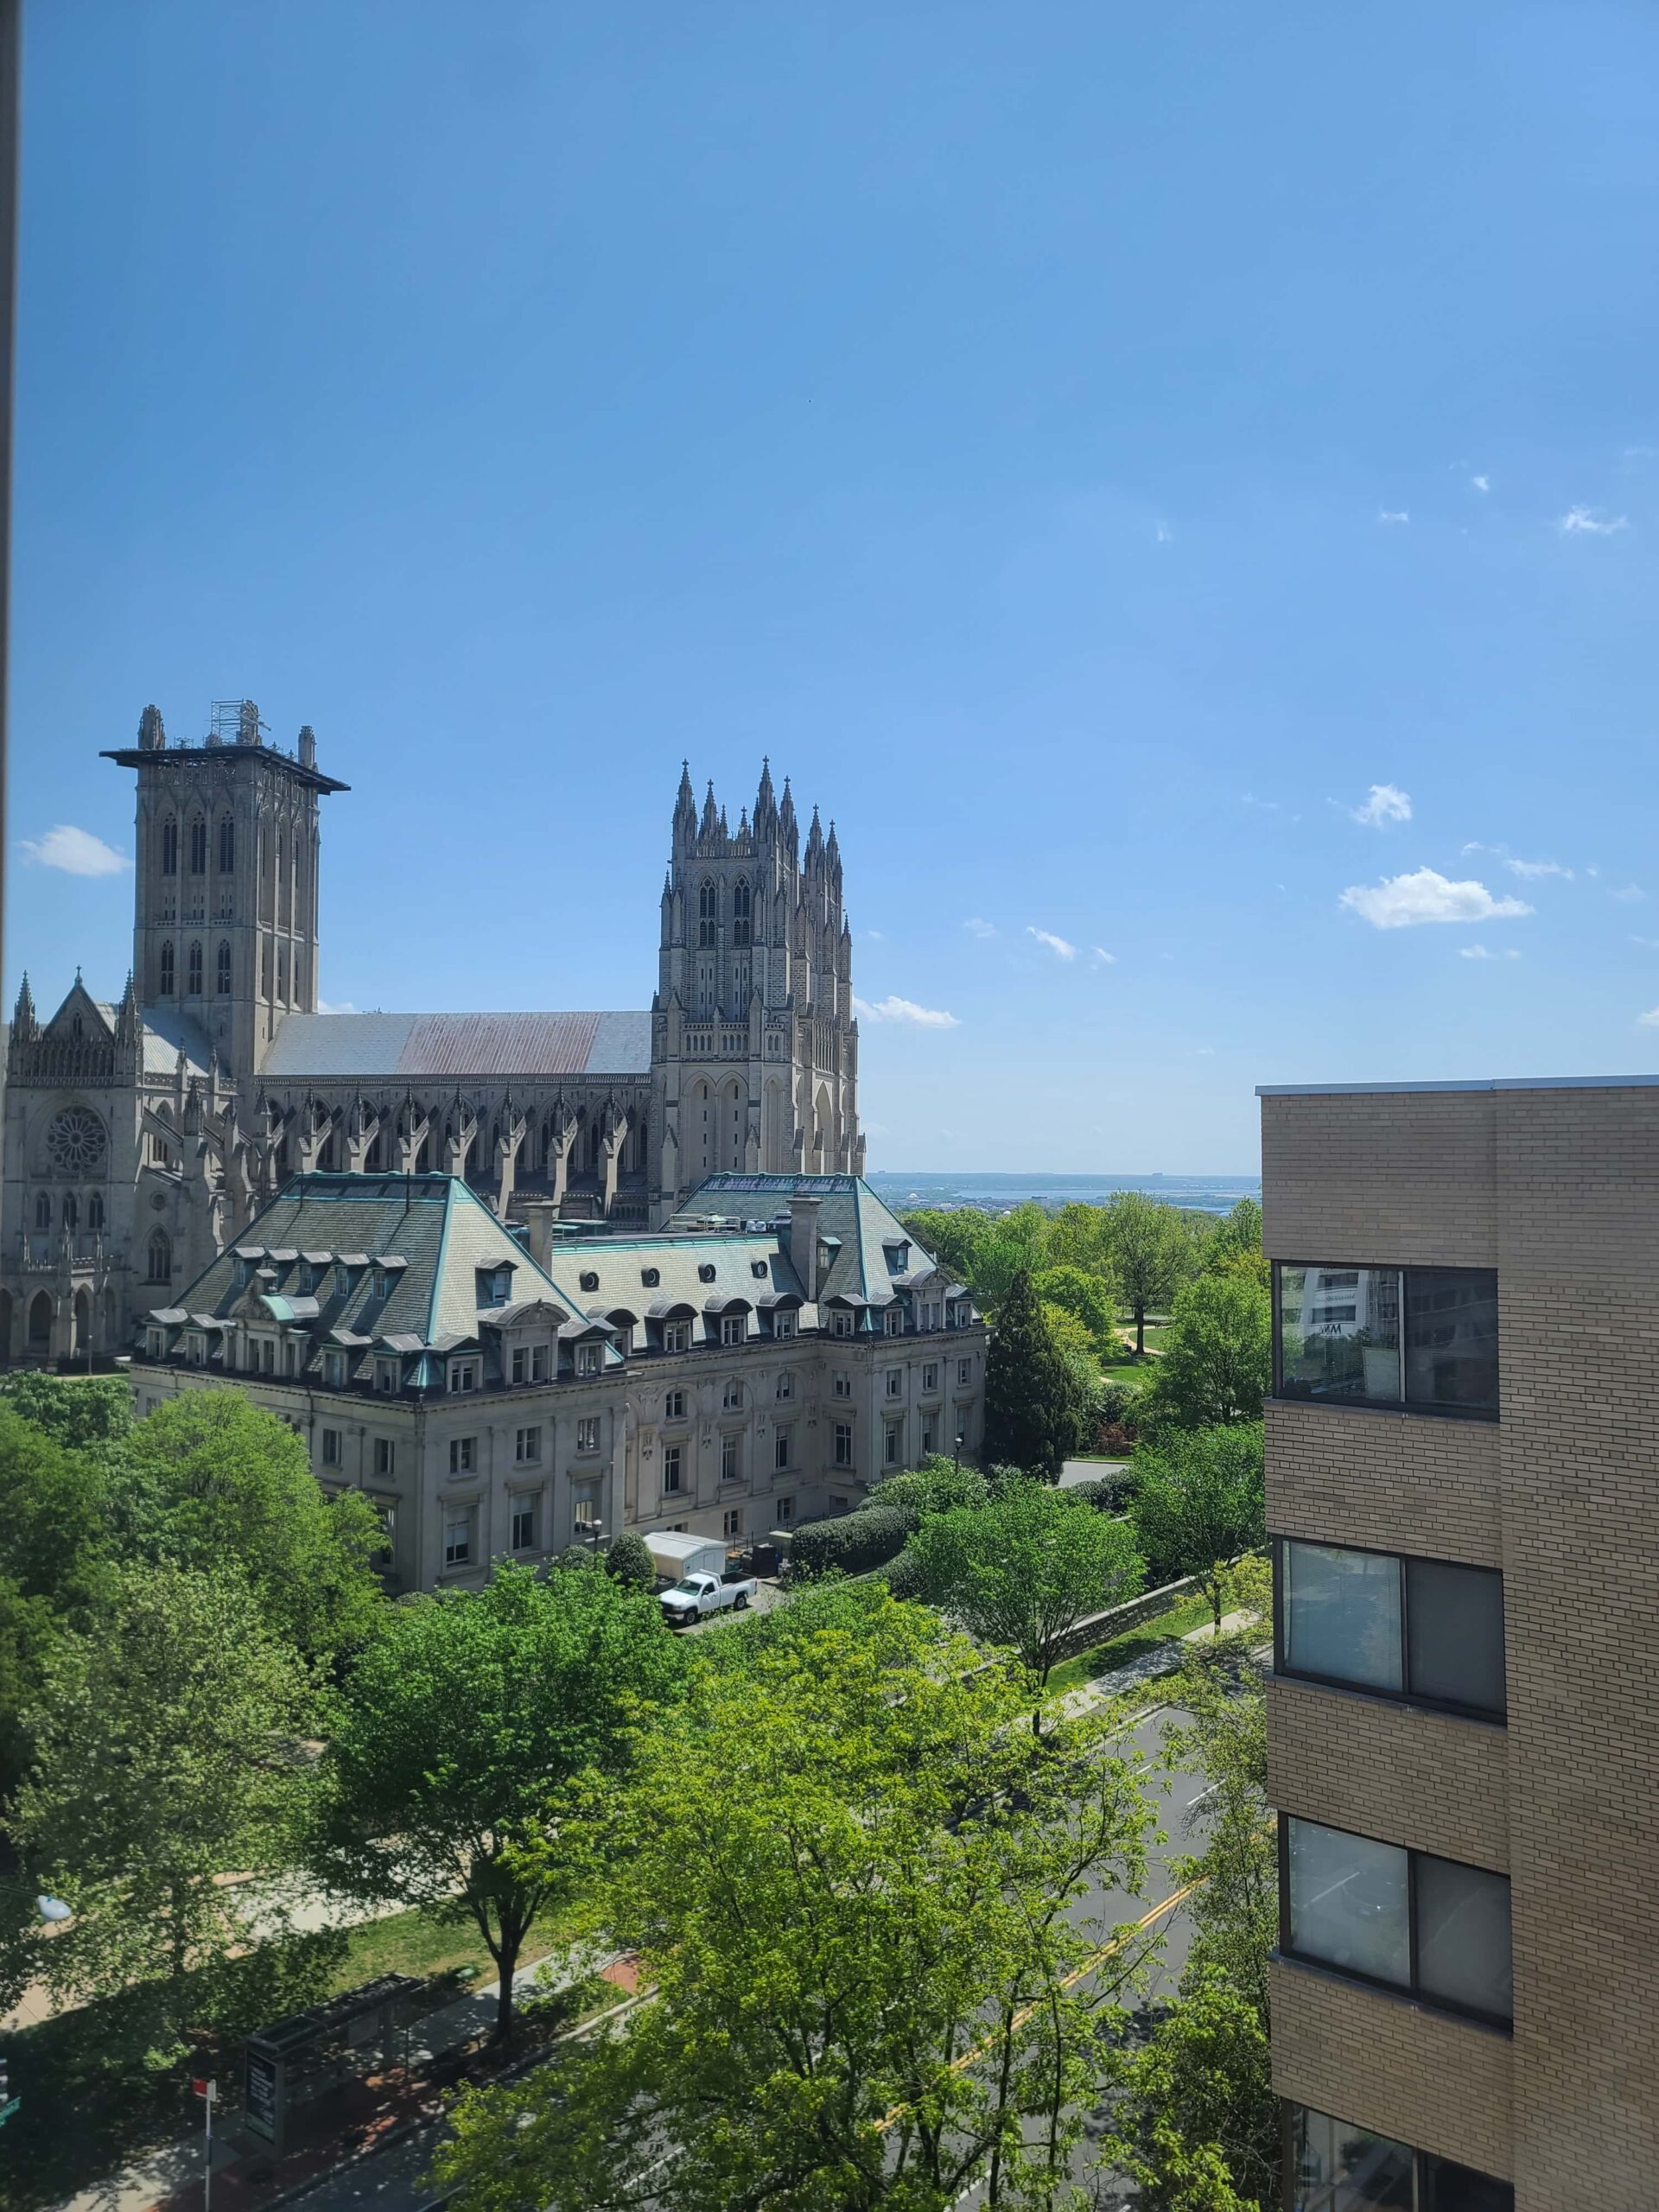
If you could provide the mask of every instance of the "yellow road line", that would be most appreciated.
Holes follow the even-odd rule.
[[[1122,1949],[1136,1936],[1180,1904],[1206,1882],[1209,1877],[1203,1875],[1167,1897],[1090,1957],[1059,1983],[1061,1991],[1070,1990]],[[961,2072],[986,2055],[999,2039],[995,2035],[951,2062],[948,2071]],[[874,2133],[885,2133],[911,2109],[908,2104],[896,2107],[874,2126]],[[1026,2024],[1040,2008],[1040,1999],[1017,2013],[1009,2024],[1010,2032]]]

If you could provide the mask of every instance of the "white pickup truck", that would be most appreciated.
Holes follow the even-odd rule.
[[[759,1587],[754,1579],[728,1581],[709,1572],[692,1573],[662,1594],[660,1603],[670,1626],[680,1627],[726,1610],[739,1611],[747,1609]]]

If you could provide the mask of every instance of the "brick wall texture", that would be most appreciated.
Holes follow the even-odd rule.
[[[1504,1572],[1509,1720],[1503,1732],[1304,1686],[1274,1684],[1269,1710],[1269,1775],[1286,1809],[1510,1872],[1516,1985],[1513,2044],[1327,1977],[1284,1967],[1274,1983],[1274,2077],[1283,2094],[1515,2180],[1517,2212],[1637,2212],[1659,2202],[1659,1710],[1652,1648],[1659,1618],[1659,1089],[1632,1086],[1268,1098],[1263,1103],[1264,1204],[1268,1254],[1287,1261],[1495,1266],[1500,1303],[1501,1421],[1495,1426],[1289,1404],[1268,1409],[1268,1525],[1274,1531],[1499,1566]],[[1474,2036],[1483,2058],[1452,2058]]]

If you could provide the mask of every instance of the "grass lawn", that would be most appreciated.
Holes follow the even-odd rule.
[[[339,1991],[353,1988],[385,1974],[401,1974],[421,1979],[451,1979],[455,1996],[497,1980],[496,1968],[484,1942],[471,1922],[443,1924],[413,1909],[359,1925],[348,1930],[346,1952],[333,1975],[333,1987]],[[556,1923],[533,1927],[518,1961],[520,1967],[534,1963],[560,1946],[563,1937]]]
[[[1213,1615],[1206,1599],[1196,1596],[1182,1600],[1161,1615],[1057,1667],[1049,1676],[1048,1689],[1050,1696],[1062,1694],[1123,1666],[1211,1621]]]
[[[1157,1370],[1158,1361],[1149,1356],[1144,1359],[1138,1358],[1131,1352],[1126,1351],[1122,1358],[1103,1363],[1101,1370],[1105,1379],[1138,1389],[1149,1382]]]

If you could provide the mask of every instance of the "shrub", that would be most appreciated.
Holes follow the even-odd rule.
[[[657,1579],[655,1563],[644,1538],[635,1530],[624,1530],[614,1539],[605,1558],[606,1571],[623,1586],[649,1590],[653,1589]]]
[[[886,1577],[891,1595],[896,1599],[918,1600],[923,1595],[923,1578],[919,1564],[913,1548],[907,1547],[888,1566]]]
[[[810,1577],[836,1571],[855,1574],[880,1565],[901,1551],[912,1530],[908,1514],[893,1506],[867,1504],[857,1511],[830,1520],[808,1524],[797,1531],[791,1543],[791,1574]]]
[[[957,1505],[982,1506],[988,1501],[991,1489],[986,1477],[975,1468],[961,1466],[949,1459],[936,1456],[926,1460],[919,1469],[889,1478],[874,1487],[862,1509],[893,1508],[910,1515],[912,1526],[918,1525],[923,1514],[949,1510]]]

